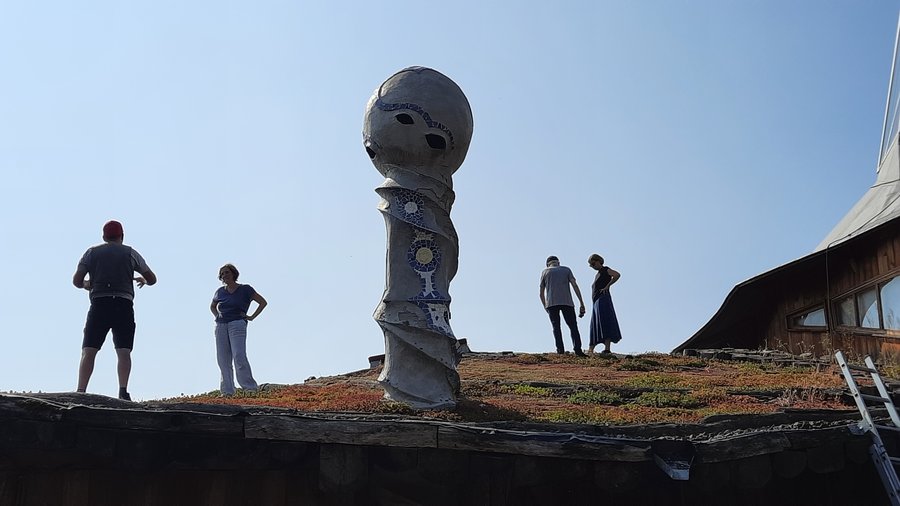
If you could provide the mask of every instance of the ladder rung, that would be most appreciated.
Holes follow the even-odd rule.
[[[876,369],[872,369],[864,366],[860,366],[849,364],[847,364],[848,369],[856,371],[865,372],[872,374],[878,374],[878,371]]]
[[[860,394],[860,397],[866,400],[874,402],[891,403],[892,403],[892,400],[888,398],[877,396],[865,394]]]
[[[891,462],[896,464],[900,463],[900,458],[892,457],[888,457]]]
[[[889,431],[900,432],[900,428],[893,426],[881,425],[877,425],[877,423],[874,427],[879,430],[885,430]]]

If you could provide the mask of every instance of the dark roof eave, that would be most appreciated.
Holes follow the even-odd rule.
[[[804,264],[824,256],[828,250],[824,249],[809,254],[805,256],[760,274],[736,285],[729,293],[718,310],[705,325],[684,342],[675,348],[672,353],[680,353],[689,348],[702,347],[706,334],[719,326],[728,326],[730,320],[740,320],[737,316],[728,319],[730,307],[735,300],[742,296],[751,287],[757,283],[792,270]],[[840,244],[842,246],[852,241],[852,239]]]

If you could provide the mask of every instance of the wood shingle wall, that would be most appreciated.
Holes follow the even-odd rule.
[[[205,413],[184,408],[214,409],[208,406],[151,407],[109,400],[109,406],[92,406],[0,395],[0,506],[90,506],[395,505],[651,504],[656,505],[757,504],[878,505],[887,499],[867,453],[868,437],[851,434],[846,412],[795,414],[721,421],[702,426],[660,425],[636,427],[558,426],[529,431],[404,419],[377,419],[363,415],[315,416],[264,409],[251,413],[233,405]],[[658,465],[657,459],[674,455],[690,460],[690,479],[673,481]],[[769,425],[751,429],[743,419]],[[81,396],[82,402],[93,401],[100,396]]]
[[[757,313],[764,326],[756,338],[758,345],[795,354],[811,353],[817,356],[830,356],[839,348],[852,357],[872,356],[878,360],[900,358],[900,332],[896,331],[836,325],[835,303],[865,287],[874,285],[900,275],[900,220],[895,220],[858,238],[853,239],[825,251],[817,257],[758,282],[764,292],[763,298],[771,301],[767,309]],[[829,321],[826,328],[790,328],[788,321],[790,316],[823,304]]]

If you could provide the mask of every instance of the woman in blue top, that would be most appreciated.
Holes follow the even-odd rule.
[[[256,391],[259,387],[253,376],[246,352],[247,323],[255,319],[266,307],[267,301],[249,285],[238,284],[239,271],[233,264],[226,264],[219,269],[219,279],[224,285],[215,292],[210,308],[215,317],[216,325],[215,331],[217,360],[221,373],[220,391],[223,396],[232,396],[235,392],[234,376],[236,371],[237,380],[242,388],[249,391]],[[255,301],[258,305],[252,315],[247,314],[251,301]]]

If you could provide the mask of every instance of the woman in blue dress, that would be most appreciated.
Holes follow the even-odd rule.
[[[621,339],[621,334],[610,293],[610,288],[620,277],[620,273],[604,265],[604,260],[599,254],[592,254],[588,260],[588,265],[598,271],[592,286],[592,298],[593,304],[590,327],[590,340],[588,352],[593,354],[595,347],[602,342],[604,346],[603,354],[611,354],[610,343],[618,343]]]

